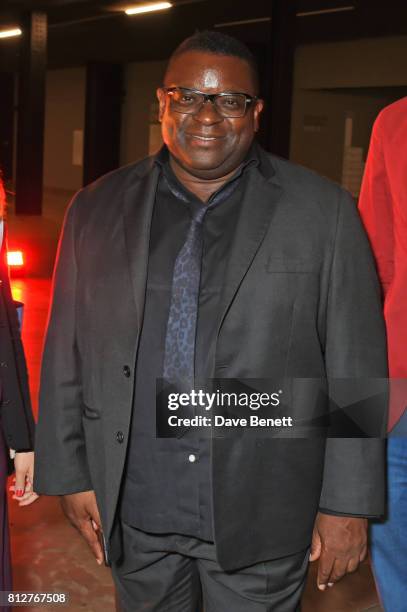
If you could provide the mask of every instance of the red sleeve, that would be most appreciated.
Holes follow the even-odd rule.
[[[385,297],[393,278],[394,270],[394,242],[392,198],[387,175],[383,147],[383,138],[381,132],[381,120],[380,115],[374,126],[371,139],[362,187],[359,202],[359,210],[369,237],[376,260],[380,279]]]

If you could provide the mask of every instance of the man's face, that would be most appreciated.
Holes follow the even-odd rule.
[[[207,101],[196,114],[185,114],[172,110],[170,106],[170,97],[163,89],[158,89],[157,94],[160,105],[159,117],[162,124],[163,139],[171,154],[184,170],[195,177],[208,180],[220,178],[231,172],[241,164],[251,144],[258,127],[259,116],[264,103],[259,100],[248,105],[245,116],[236,118],[226,118],[221,116],[212,102]],[[209,94],[228,92],[239,92],[253,96],[257,94],[255,80],[250,67],[244,60],[235,57],[218,55],[196,51],[189,51],[177,57],[171,62],[165,78],[165,87],[183,87]]]

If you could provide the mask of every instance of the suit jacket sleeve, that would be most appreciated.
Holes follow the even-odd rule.
[[[37,492],[51,495],[68,494],[92,489],[87,460],[82,420],[82,389],[80,364],[76,341],[76,293],[78,265],[75,246],[75,214],[81,195],[80,193],[67,211],[58,251],[53,283],[53,295],[42,362],[40,396],[39,418],[36,437],[36,463],[34,488]]]
[[[353,200],[347,193],[343,191],[339,208],[335,244],[332,261],[327,312],[325,358],[328,379],[343,378],[387,378],[387,356],[385,330],[381,304],[380,289],[370,248]],[[378,516],[384,512],[384,441],[380,439],[342,438],[329,438],[327,441],[320,508],[335,513],[366,516]],[[387,402],[383,400],[383,421],[385,427]]]
[[[34,443],[34,420],[32,415],[27,371],[24,351],[21,339],[17,314],[10,287],[7,266],[5,260],[6,252],[4,236],[3,244],[0,250],[0,310],[1,314],[0,329],[0,351],[2,367],[0,384],[1,410],[1,424],[7,445],[18,451],[28,451],[33,449]]]
[[[374,125],[359,203],[359,209],[371,243],[376,258],[379,275],[385,297],[394,275],[394,241],[393,204],[385,164],[380,124],[380,118]]]

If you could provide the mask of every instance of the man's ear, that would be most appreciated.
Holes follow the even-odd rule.
[[[264,108],[264,100],[260,99],[259,98],[256,102],[254,109],[254,130],[256,133],[259,129],[260,116]]]
[[[165,111],[166,103],[166,98],[167,98],[166,94],[162,88],[158,88],[156,91],[157,98],[159,102],[159,113],[158,118],[160,123],[162,120],[162,118]]]

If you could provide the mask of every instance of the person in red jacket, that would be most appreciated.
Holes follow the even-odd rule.
[[[388,505],[387,520],[372,525],[372,559],[377,582],[384,607],[387,612],[394,612],[406,609],[407,591],[407,368],[407,97],[385,108],[376,120],[373,130],[359,204],[359,209],[372,245],[383,290],[388,347],[389,370],[391,379],[388,454]]]

